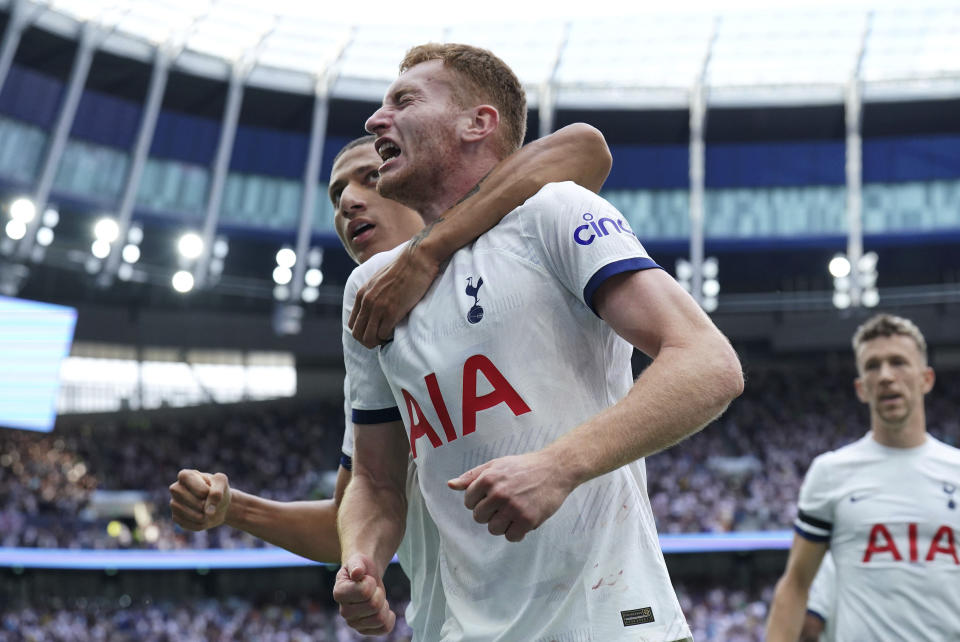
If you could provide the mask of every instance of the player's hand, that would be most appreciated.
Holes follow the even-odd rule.
[[[346,562],[337,573],[332,597],[340,604],[340,613],[351,627],[360,633],[368,635],[383,635],[393,630],[395,624],[396,616],[391,610],[387,601],[384,584],[372,561],[364,555],[354,553]]]
[[[204,530],[224,524],[231,499],[229,483],[226,475],[222,473],[211,474],[185,469],[180,471],[176,482],[170,485],[169,489],[171,497],[170,506],[174,521],[182,528],[193,531]]]
[[[522,454],[494,459],[464,473],[458,478],[448,481],[448,486],[455,490],[464,490],[464,505],[471,510],[477,523],[488,524],[488,531],[494,535],[503,535],[511,542],[520,542],[527,533],[537,528],[557,511],[574,486],[559,477],[557,463],[540,452]]]
[[[373,348],[390,338],[395,327],[424,296],[439,272],[439,265],[418,246],[410,244],[388,265],[381,269],[365,284],[358,291],[348,324],[354,338],[368,348]]]

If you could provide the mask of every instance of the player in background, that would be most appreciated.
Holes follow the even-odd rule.
[[[915,324],[904,318],[881,313],[859,326],[852,340],[858,375],[854,382],[857,397],[870,408],[870,431],[858,441],[815,458],[800,490],[794,540],[784,573],[777,585],[767,626],[767,639],[771,642],[795,642],[800,634],[810,586],[829,545],[836,567],[835,607],[829,620],[836,640],[939,642],[960,638],[960,556],[957,549],[957,536],[960,531],[960,451],[928,435],[923,400],[934,384],[934,370],[928,365],[926,340]]]
[[[357,287],[402,248],[376,257],[350,275],[344,300],[344,343],[358,457],[339,515],[343,562],[334,591],[344,617],[358,632],[387,633],[393,626],[381,576],[402,535],[407,451],[416,459],[422,496],[441,537],[441,575],[450,617],[432,640],[630,639],[685,640],[691,636],[665,570],[646,493],[642,457],[674,444],[712,420],[743,389],[739,363],[728,342],[682,288],[650,259],[619,213],[609,203],[569,183],[549,184],[474,243],[455,253],[423,299],[394,330],[392,341],[369,351],[354,338],[349,326]],[[488,51],[462,45],[428,45],[411,49],[381,108],[367,121],[383,160],[378,190],[418,210],[428,223],[461,198],[522,140],[526,109],[522,90],[512,71]],[[631,343],[655,358],[635,384],[630,369]]]
[[[810,589],[803,626],[800,637],[800,642],[835,642],[832,633],[832,618],[835,602],[836,570],[832,555],[828,549]]]
[[[327,563],[339,562],[340,548],[336,525],[336,511],[350,478],[353,453],[353,428],[347,412],[341,460],[333,499],[292,502],[273,501],[230,487],[226,474],[183,469],[170,487],[172,516],[178,525],[194,532],[226,524],[310,559]],[[418,253],[426,249],[452,252],[457,243],[467,242],[495,224],[503,215],[548,182],[569,179],[598,192],[610,170],[611,156],[600,132],[585,124],[572,124],[524,147],[495,168],[478,191],[445,214],[447,224],[433,233],[430,243],[403,256],[418,261]],[[328,190],[334,207],[335,229],[349,255],[359,264],[410,239],[425,227],[419,214],[376,193],[377,169],[382,161],[373,147],[374,135],[350,141],[334,159]],[[405,617],[420,641],[425,631],[438,630],[444,615],[443,596],[437,575],[436,529],[423,509],[416,481],[416,468],[411,464],[408,476],[407,537],[397,555],[411,582],[412,600]],[[420,295],[403,291],[404,284],[396,284],[402,296],[393,296],[392,301]]]

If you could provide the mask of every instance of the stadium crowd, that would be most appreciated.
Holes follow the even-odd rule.
[[[295,405],[289,402],[219,411],[188,419],[136,419],[134,424],[92,423],[43,435],[18,431],[0,431],[0,546],[87,548],[231,548],[264,546],[258,539],[228,527],[192,534],[175,527],[169,515],[167,488],[180,468],[227,472],[232,486],[279,500],[320,498],[333,491],[325,479],[337,466],[342,429],[342,410],[333,404]],[[853,372],[826,361],[814,367],[769,367],[747,370],[750,383],[745,394],[713,425],[677,447],[647,459],[649,493],[661,533],[789,529],[795,514],[795,501],[804,474],[815,455],[858,439],[867,429],[866,410],[851,393]],[[96,491],[139,490],[152,510],[153,526],[145,529],[129,520],[108,534],[108,518],[98,514],[93,500]],[[934,435],[955,446],[960,440],[960,417],[952,400],[960,398],[960,379],[943,370],[937,383],[938,393],[928,399],[928,422]]]
[[[346,642],[369,641],[402,642],[410,640],[411,633],[402,616],[404,603],[397,603],[397,626],[389,636],[374,638],[363,636],[349,628],[332,603],[305,598],[254,600],[237,597],[196,600],[154,600],[123,595],[119,599],[95,598],[53,599],[44,604],[12,604],[0,607],[0,642],[134,642],[177,642],[243,640],[270,642],[302,642],[313,641]],[[762,642],[763,626],[773,582],[771,577],[765,585],[753,590],[730,589],[720,585],[695,587],[677,584],[678,596],[696,640],[706,642]]]

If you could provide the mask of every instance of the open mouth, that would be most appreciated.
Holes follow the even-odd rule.
[[[369,223],[362,223],[352,230],[351,235],[351,239],[355,240],[363,234],[368,231],[374,229],[375,226]]]
[[[401,150],[396,144],[388,140],[384,140],[377,144],[376,149],[381,158],[385,163],[401,155]]]

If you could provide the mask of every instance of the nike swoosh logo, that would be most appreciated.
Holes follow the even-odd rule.
[[[853,503],[857,502],[870,497],[872,495],[868,493],[863,493],[865,494],[853,495],[850,498],[850,502]]]

